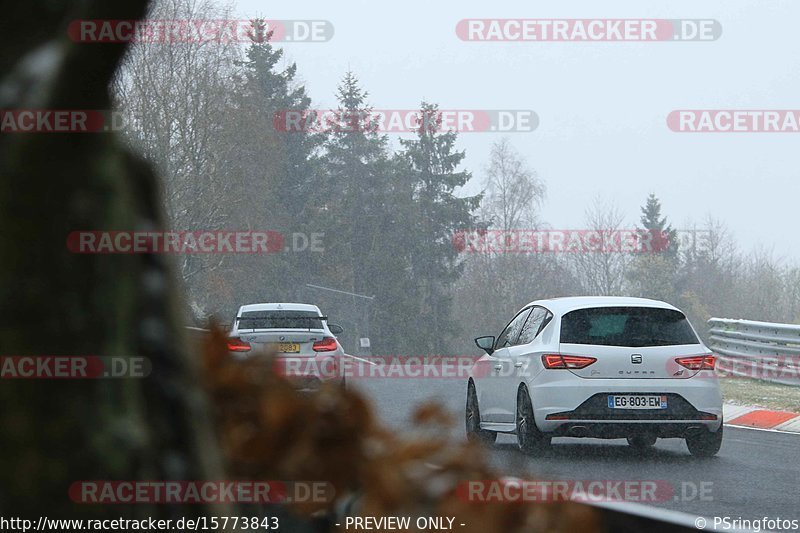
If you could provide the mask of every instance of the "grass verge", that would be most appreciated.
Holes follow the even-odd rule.
[[[771,383],[759,380],[746,378],[735,378],[729,377],[720,380],[724,401],[742,405],[752,405],[777,410],[795,412],[800,413],[800,387],[795,387]]]

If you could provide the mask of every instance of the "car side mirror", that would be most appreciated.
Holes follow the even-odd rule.
[[[344,332],[344,330],[342,326],[335,324],[329,324],[328,327],[330,331],[333,335],[339,335]]]
[[[482,336],[475,339],[475,344],[489,355],[490,355],[494,352],[495,336]]]

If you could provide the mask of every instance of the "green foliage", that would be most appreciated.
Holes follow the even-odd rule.
[[[375,353],[441,353],[445,336],[452,331],[450,286],[459,278],[461,271],[451,237],[454,231],[473,226],[472,211],[478,207],[479,197],[459,198],[453,192],[471,178],[469,173],[458,169],[465,154],[454,149],[456,134],[440,131],[441,123],[436,105],[422,103],[416,139],[402,141],[403,151],[390,156],[386,138],[363,120],[364,128],[344,128],[332,131],[326,145],[323,159],[324,181],[320,184],[327,201],[318,221],[330,230],[331,238],[326,241],[326,279],[349,291],[377,297],[370,319]],[[351,123],[347,118],[368,116],[371,110],[355,76],[347,72],[338,90],[338,123]]]
[[[416,139],[400,141],[404,150],[398,155],[405,182],[410,182],[412,189],[411,224],[409,228],[413,253],[409,254],[411,273],[415,282],[415,297],[419,307],[414,317],[414,329],[418,334],[415,339],[416,348],[425,353],[445,353],[449,348],[444,344],[456,330],[451,317],[452,286],[462,274],[462,266],[458,261],[458,253],[452,242],[452,236],[456,231],[475,227],[474,211],[479,207],[481,196],[459,197],[455,195],[456,188],[464,185],[472,178],[470,173],[459,169],[465,152],[455,150],[456,132],[441,132],[441,118],[436,105],[422,101]]]
[[[651,253],[646,252],[640,253],[634,258],[626,275],[632,295],[663,300],[670,302],[676,302],[680,293],[678,278],[679,254],[677,231],[669,224],[666,217],[661,214],[662,206],[657,197],[651,193],[646,200],[645,205],[641,207],[640,230],[650,232],[654,242],[667,243],[666,249],[658,249]]]
[[[652,232],[661,238],[666,239],[668,245],[664,253],[671,259],[676,259],[679,251],[677,233],[667,221],[666,217],[661,217],[661,212],[662,206],[655,194],[651,193],[648,197],[644,206],[641,207],[641,211],[640,222],[643,230]]]

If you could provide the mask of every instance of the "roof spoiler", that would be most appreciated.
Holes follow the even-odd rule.
[[[295,320],[321,320],[326,321],[330,318],[326,316],[274,316],[269,319],[276,318],[289,318]],[[237,316],[234,320],[264,320],[266,317],[245,317]]]

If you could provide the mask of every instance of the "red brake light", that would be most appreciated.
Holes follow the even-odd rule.
[[[715,366],[716,358],[713,354],[706,354],[706,355],[677,358],[676,362],[687,369],[694,370],[714,370]]]
[[[548,369],[561,368],[566,368],[560,354],[546,354],[542,356],[543,366]]]
[[[546,354],[542,356],[543,364],[546,369],[582,369],[596,362],[597,358],[580,356],[557,354]]]
[[[335,351],[337,348],[337,343],[335,338],[331,337],[327,337],[323,339],[314,343],[312,347],[315,352],[322,352]]]
[[[242,341],[239,337],[229,337],[227,343],[229,351],[238,352],[247,352],[251,350],[251,345],[247,342]]]

